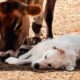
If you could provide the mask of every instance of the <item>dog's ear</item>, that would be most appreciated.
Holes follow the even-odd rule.
[[[65,51],[61,49],[58,49],[59,55],[63,56],[64,54],[65,56]]]
[[[62,49],[60,49],[54,46],[53,49],[54,49],[58,50],[58,54],[61,56],[65,55],[65,51]]]

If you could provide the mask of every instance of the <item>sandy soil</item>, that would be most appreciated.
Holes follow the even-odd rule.
[[[0,80],[80,80],[80,63],[78,63],[78,65],[75,70],[76,71],[67,72],[69,71],[59,70],[61,69],[57,70],[40,70],[36,71],[30,68],[31,67],[27,65],[21,66],[8,65],[8,64],[0,62]],[[53,27],[54,27],[53,30],[53,34],[57,35],[73,32],[80,32],[80,0],[57,0],[56,6],[55,9],[54,19],[53,24],[54,22]],[[46,30],[44,29],[47,27],[43,27],[42,30],[41,36],[44,37],[45,37]],[[30,29],[30,37],[32,37],[34,35],[32,31]],[[46,26],[44,23],[43,26]]]
[[[38,70],[36,71],[32,69],[28,66],[27,65],[21,66],[19,66],[9,65],[5,63],[0,63],[0,80],[80,80],[80,64],[78,64],[78,66],[76,70],[74,71],[70,71],[72,72],[65,71],[60,69],[56,70]]]

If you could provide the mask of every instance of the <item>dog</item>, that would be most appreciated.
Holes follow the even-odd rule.
[[[31,67],[35,69],[40,69],[49,68],[53,68],[57,69],[58,68],[65,67],[66,70],[71,71],[75,69],[76,65],[76,61],[79,59],[80,55],[80,33],[79,35],[75,34],[65,34],[67,35],[63,35],[59,37],[52,39],[48,39],[41,42],[36,45],[28,52],[24,54],[17,58],[11,57],[5,60],[5,62],[9,63],[10,64],[20,65],[23,64],[27,63],[31,63]]]
[[[0,44],[0,49],[1,53],[0,51],[0,56],[4,56],[8,54],[10,54],[12,56],[17,56],[18,54],[17,55],[19,47],[21,46],[29,35],[29,26],[30,28],[29,15],[30,15],[34,16],[40,13],[41,9],[39,5],[35,4],[37,5],[33,4],[28,5],[22,0],[2,0],[4,1],[0,1],[0,34],[1,36],[0,41],[1,39]]]

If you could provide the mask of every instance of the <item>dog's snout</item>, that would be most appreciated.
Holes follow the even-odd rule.
[[[39,69],[40,67],[41,66],[37,63],[35,63],[34,66],[35,69]]]

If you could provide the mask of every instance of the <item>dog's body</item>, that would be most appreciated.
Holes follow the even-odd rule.
[[[26,53],[18,58],[15,58],[11,57],[6,60],[7,63],[12,64],[16,64],[16,65],[20,64],[31,63],[31,65],[32,67],[37,69],[46,68],[59,68],[64,66],[66,69],[67,70],[74,70],[74,69],[76,65],[76,61],[80,56],[79,57],[80,45],[80,35],[76,35],[70,34],[72,35],[68,34],[70,35],[64,35],[58,38],[50,39],[43,41],[40,43],[39,43],[32,48],[28,53]]]

